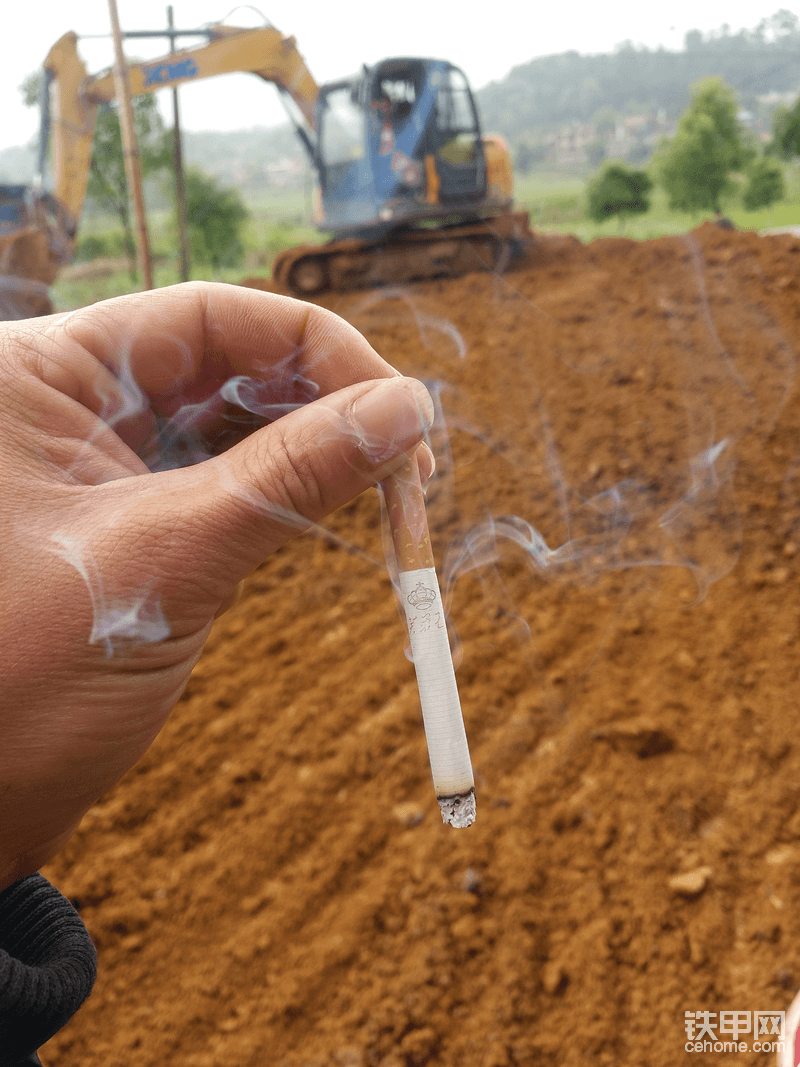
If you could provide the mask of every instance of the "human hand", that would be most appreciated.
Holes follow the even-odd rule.
[[[238,582],[282,543],[386,476],[415,451],[433,417],[432,403],[420,383],[398,376],[357,331],[329,312],[300,302],[233,286],[191,284],[108,301],[73,313],[0,326],[0,828],[0,888],[39,868],[65,843],[86,811],[148,748],[183,690],[216,615],[230,605]],[[432,457],[424,446],[417,453],[424,474],[432,472]]]

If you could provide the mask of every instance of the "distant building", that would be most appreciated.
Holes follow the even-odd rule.
[[[267,163],[264,167],[265,176],[271,184],[278,186],[286,186],[294,184],[302,180],[305,172],[303,159],[284,157],[276,161]]]
[[[764,104],[771,107],[779,105],[792,106],[800,95],[800,90],[795,90],[790,92],[782,92],[772,91],[768,93],[759,95],[757,99],[760,104]]]
[[[574,123],[569,126],[565,126],[545,138],[546,158],[547,162],[558,167],[587,162],[587,148],[598,139],[598,133],[595,125]]]
[[[620,117],[613,130],[600,133],[595,125],[575,122],[545,137],[546,163],[556,167],[584,164],[590,161],[589,148],[599,142],[605,147],[606,158],[629,159],[645,158],[650,155],[661,138],[673,134],[676,125],[667,119],[666,112],[663,108],[650,115],[637,115]]]

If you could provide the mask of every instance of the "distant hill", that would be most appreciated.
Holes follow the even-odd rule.
[[[771,93],[797,93],[800,89],[800,19],[785,10],[762,21],[756,29],[731,34],[726,28],[706,36],[695,30],[688,32],[683,51],[651,50],[626,43],[612,54],[582,55],[574,51],[538,58],[514,68],[505,78],[481,89],[477,95],[484,128],[502,133],[513,141],[525,133],[549,131],[565,123],[590,121],[602,108],[621,114],[652,114],[662,109],[667,119],[676,119],[688,104],[690,84],[707,75],[720,75],[738,92],[742,108],[756,112],[763,97]]]
[[[189,132],[184,135],[184,154],[188,164],[197,166],[226,182],[244,189],[252,186],[295,184],[303,178],[307,157],[292,127],[288,123],[280,126],[255,128],[230,132]]]

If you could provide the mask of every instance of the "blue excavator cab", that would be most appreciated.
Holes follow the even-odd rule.
[[[356,77],[324,85],[317,104],[317,167],[321,189],[322,217],[318,220],[320,227],[338,236],[375,233],[446,216],[465,218],[477,215],[486,195],[486,162],[477,111],[467,79],[457,67],[443,60],[398,58],[385,60]]]

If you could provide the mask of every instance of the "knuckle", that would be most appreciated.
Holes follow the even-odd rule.
[[[266,497],[271,498],[273,490],[275,494],[274,502],[304,517],[321,513],[324,509],[324,493],[309,448],[299,447],[296,437],[289,438],[278,423],[273,424],[268,447],[267,465],[270,483],[267,488]]]

